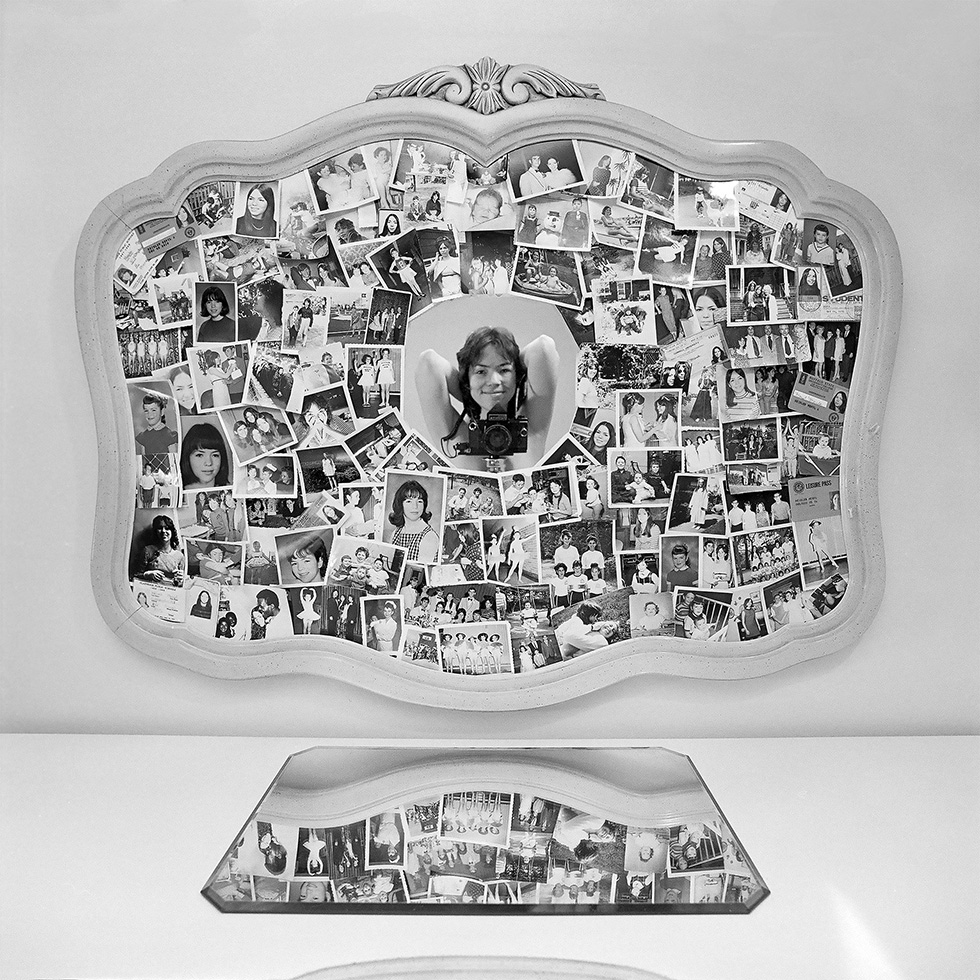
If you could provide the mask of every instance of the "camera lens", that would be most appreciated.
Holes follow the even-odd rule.
[[[512,436],[507,426],[499,424],[488,424],[484,432],[484,442],[487,453],[493,455],[502,455],[507,453],[512,443]]]

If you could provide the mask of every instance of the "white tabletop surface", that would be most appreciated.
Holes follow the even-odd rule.
[[[533,955],[603,962],[646,969],[679,980],[976,980],[980,975],[978,834],[980,827],[980,738],[964,737],[675,740],[658,743],[689,754],[771,889],[772,895],[749,916],[455,917],[221,915],[198,892],[290,752],[313,744],[298,739],[11,735],[0,737],[0,835],[6,857],[0,911],[0,978],[220,978],[280,980],[331,965],[415,955]]]

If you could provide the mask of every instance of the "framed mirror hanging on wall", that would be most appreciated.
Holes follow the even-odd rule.
[[[892,230],[874,205],[785,144],[705,141],[537,66],[501,66],[488,57],[473,65],[441,67],[373,91],[368,100],[270,141],[200,143],[172,155],[153,174],[106,197],[86,225],[75,264],[78,324],[99,430],[101,492],[91,567],[100,610],[114,631],[141,652],[214,676],[240,678],[291,672],[320,674],[403,700],[464,709],[515,709],[567,700],[646,672],[726,679],[760,676],[855,643],[877,610],[885,583],[876,484],[878,437],[901,315],[901,265]]]

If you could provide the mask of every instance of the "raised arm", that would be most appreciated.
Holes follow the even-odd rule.
[[[529,452],[540,457],[546,449],[545,443],[553,415],[558,379],[559,354],[554,341],[546,335],[541,335],[523,349],[521,355],[527,373],[527,395],[524,408],[529,427]],[[540,445],[539,452],[532,448],[532,440]]]
[[[462,401],[458,378],[458,369],[450,364],[442,355],[431,348],[421,352],[416,370],[416,384],[422,413],[430,427],[430,433],[437,441],[453,430],[459,416],[452,403],[452,398]]]

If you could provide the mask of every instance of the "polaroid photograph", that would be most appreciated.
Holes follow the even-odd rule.
[[[842,454],[843,422],[820,421],[801,416],[791,416],[781,420],[782,425],[784,472],[786,479],[793,479],[798,476],[811,477],[820,476],[827,477],[839,475]]]
[[[237,462],[243,464],[284,449],[296,443],[295,433],[284,411],[278,408],[260,408],[247,405],[221,409],[208,418],[217,418]],[[188,489],[186,482],[183,488]]]
[[[366,340],[368,345],[379,347],[404,344],[412,299],[408,293],[380,288],[373,289],[368,318]],[[458,272],[457,268],[456,287],[459,292]]]
[[[683,469],[689,473],[719,473],[725,468],[720,447],[720,433],[718,429],[696,429],[685,425],[683,432]]]
[[[680,396],[678,392],[670,390],[646,390],[619,391],[616,397],[616,410],[617,428],[622,434],[622,446],[627,449],[644,448],[679,449]]]
[[[483,581],[486,577],[486,570],[484,562],[484,547],[482,539],[482,529],[479,521],[463,521],[456,523],[446,523],[444,527],[441,550],[438,559],[440,568],[434,570],[433,581],[446,582],[452,579],[459,581]]]
[[[787,500],[788,495],[782,484],[775,492],[753,490],[736,494],[730,493],[729,519],[743,530],[759,530],[772,526],[787,525],[791,519],[791,507]],[[828,491],[824,496],[828,507],[831,502],[831,495]],[[800,520],[793,512],[793,520]],[[793,486],[798,486],[800,481],[796,481]],[[839,507],[839,492],[837,502]]]
[[[195,416],[183,416],[179,418],[181,431],[180,450],[180,468],[181,486],[185,492],[202,489],[231,488],[233,476],[233,457],[218,414]]]
[[[506,232],[481,230],[467,233],[460,247],[459,260],[462,291],[467,294],[482,295],[502,295],[509,294],[515,259],[515,248],[512,235]]]
[[[401,471],[388,468],[384,474],[384,494],[382,510],[381,541],[405,548],[407,562],[429,565],[438,563],[444,518],[444,509],[447,492],[447,479],[440,475]]]
[[[714,591],[679,588],[674,591],[675,635],[683,638],[716,642],[723,640],[726,636],[731,615],[732,594],[727,591]]]
[[[405,634],[400,659],[410,662],[424,668],[441,670],[438,647],[438,637],[435,629],[406,623]]]
[[[673,592],[679,587],[695,588],[699,581],[700,540],[698,535],[687,535],[671,534],[660,537],[660,573],[661,584],[665,591]]]
[[[179,463],[177,454],[173,453],[142,454],[137,457],[134,507],[139,508],[173,509],[179,505]]]
[[[201,579],[190,580],[184,592],[187,600],[187,612],[186,621],[189,628],[204,636],[215,637],[216,617],[219,591],[214,582]]]
[[[509,847],[511,817],[513,804],[511,794],[477,790],[468,792],[444,794],[441,800],[439,819],[439,837],[446,840],[479,846],[490,843],[497,847]]]
[[[723,845],[719,832],[711,825],[702,823],[688,823],[690,824],[670,827],[671,844],[668,853],[667,876],[671,877],[683,875],[688,878],[694,875],[709,873],[713,874],[724,870]]]
[[[223,345],[199,346],[187,349],[188,367],[195,391],[195,402],[204,412],[241,403],[244,396],[246,381],[250,363],[251,345],[244,343]]]
[[[723,640],[730,642],[745,642],[768,635],[769,631],[765,613],[765,601],[762,590],[758,585],[735,590],[732,594],[731,616],[727,632]]]
[[[761,413],[759,388],[760,384],[755,368],[747,367],[727,367],[723,362],[716,365],[716,373],[715,382],[718,393],[718,407],[720,421],[724,423],[736,422],[760,417]],[[767,401],[767,407],[775,408],[775,381],[767,382],[773,389]],[[768,379],[769,375],[766,370],[764,377]]]
[[[365,844],[365,867],[369,869],[378,868],[404,868],[406,859],[406,846],[407,842],[404,817],[398,809],[393,809],[371,817],[367,821],[367,832]]]
[[[556,606],[559,599],[567,597],[567,604],[572,605],[587,598],[596,598],[619,587],[618,570],[613,545],[613,522],[609,520],[575,521],[570,523],[542,525],[540,529],[541,565],[541,579],[555,589]]]
[[[247,238],[279,240],[279,181],[259,182],[239,182],[236,189],[236,196],[233,215],[234,235]]]
[[[423,227],[437,227],[446,228],[446,216],[444,212],[447,202],[445,198],[446,186],[444,182],[434,182],[416,177],[404,191],[400,213],[400,223],[405,229]],[[389,237],[400,233],[391,231],[386,220],[382,219],[380,223],[382,237]],[[395,212],[389,211],[386,216],[391,217]]]
[[[340,491],[341,509],[341,519],[339,523],[338,532],[346,536],[379,538],[383,503],[383,487],[375,483],[366,482],[362,483],[355,482],[344,485]]]
[[[466,185],[461,202],[446,204],[445,217],[452,227],[462,233],[500,231],[508,232],[512,236],[517,222],[518,206],[514,204],[508,184],[501,183],[494,186]]]
[[[740,219],[740,225],[734,236],[735,250],[735,264],[754,266],[769,264],[771,254],[777,235],[774,230],[752,218],[742,215]]]
[[[727,273],[728,301],[728,322],[732,324],[750,321],[760,323],[775,323],[795,320],[797,316],[796,272],[774,265],[751,266],[729,266]]]
[[[677,226],[695,229],[714,229],[736,231],[739,227],[738,182],[709,180],[676,174],[674,219]]]
[[[654,503],[665,504],[669,501],[674,475],[684,471],[681,452],[676,450],[623,450],[610,451],[609,457],[607,499],[610,507],[632,507]]]
[[[360,599],[363,628],[364,643],[369,648],[395,656],[400,653],[404,630],[403,601],[401,595],[365,598]]]
[[[318,212],[325,213],[348,210],[378,199],[378,192],[371,172],[368,168],[362,147],[321,161],[307,170]]]
[[[511,471],[500,477],[505,511],[508,516],[533,515],[542,521],[555,522],[574,520],[579,516],[581,507],[578,492],[578,484],[569,465],[560,464],[532,470]]]
[[[801,572],[797,571],[763,586],[763,595],[765,603],[767,621],[771,632],[775,632],[786,626],[807,624],[819,618],[813,609],[804,589]]]
[[[295,454],[300,466],[301,491],[304,499],[310,499],[321,493],[336,494],[339,487],[364,481],[365,475],[345,444],[297,450]]]
[[[721,589],[728,589],[733,587],[735,580],[735,574],[730,552],[730,541],[724,537],[702,536],[699,568],[700,588]]]
[[[668,828],[648,828],[628,827],[627,832],[624,870],[630,873],[642,875],[661,875],[666,873],[667,859],[670,843],[670,833]]]
[[[648,277],[604,280],[594,294],[594,332],[597,343],[613,343],[630,342],[653,345],[658,343],[656,318],[654,312],[652,286]]]
[[[640,212],[613,203],[591,200],[587,203],[593,243],[634,253],[638,250],[643,230],[644,215]]]
[[[605,280],[613,278],[629,278],[636,274],[635,263],[636,254],[635,249],[631,250],[600,243],[594,241],[590,251],[578,253],[586,293],[594,293]],[[591,342],[588,338],[579,342]]]
[[[243,567],[243,577],[245,585],[280,585],[279,579],[275,538],[276,530],[264,528],[249,527],[249,538],[244,550]]]
[[[312,291],[286,290],[283,295],[283,325],[282,350],[303,354],[308,350],[323,347],[327,342],[328,326],[330,318],[330,296],[316,290]]]
[[[293,630],[295,635],[317,635],[324,631],[324,601],[323,590],[321,586],[305,585],[286,588],[289,606],[289,610],[293,623]]]
[[[438,627],[441,668],[444,672],[460,674],[511,674],[516,672],[511,645],[510,626],[505,620],[471,623],[454,623]]]
[[[135,436],[135,449],[137,456],[154,458],[178,453],[180,449],[180,414],[175,399],[154,389],[130,382],[127,387]]]
[[[668,515],[668,532],[694,532],[711,535],[727,535],[727,509],[723,478],[719,476],[703,476],[675,474]]]
[[[578,146],[571,140],[552,140],[529,144],[508,154],[508,168],[511,188],[515,201],[538,197],[559,189],[578,187],[585,183]]]
[[[241,585],[237,586],[221,586],[215,636],[219,639],[236,640],[259,640],[293,636],[292,624],[286,593],[280,588]]]
[[[535,517],[515,517],[483,518],[483,541],[487,549],[486,568],[489,579],[506,584],[512,580],[515,585],[533,585],[541,581],[540,559],[541,552],[538,534],[538,521]]]
[[[696,283],[710,283],[725,284],[727,275],[727,267],[736,264],[733,255],[735,245],[733,232],[701,230],[697,234],[696,249],[692,280]]]
[[[252,405],[296,413],[301,412],[303,399],[302,373],[299,369],[299,358],[296,354],[280,352],[262,343],[253,347],[253,356],[248,365],[248,376],[245,389],[244,401]]]
[[[346,380],[346,350],[344,344],[333,342],[322,348],[305,352],[300,357],[301,380],[305,392],[315,392]]]
[[[807,599],[810,609],[816,618],[822,617],[834,609],[845,596],[847,585],[847,579],[839,573],[833,575],[820,585],[807,594]]]
[[[301,410],[293,426],[298,440],[297,448],[315,448],[342,442],[355,431],[355,418],[347,387],[343,383],[338,383],[307,395],[303,399]]]
[[[722,449],[725,463],[740,463],[748,461],[762,462],[780,460],[780,420],[772,418],[764,419],[760,418],[739,422],[724,423],[721,427],[722,435]]]
[[[750,585],[769,582],[801,569],[793,525],[783,527],[737,533],[733,531],[731,539],[732,555],[739,585]]]
[[[695,230],[676,229],[670,222],[648,214],[644,222],[637,260],[637,267],[641,273],[651,276],[655,282],[682,287],[691,287],[693,280],[693,268],[696,252],[697,234]]]
[[[177,510],[178,525],[180,536],[205,537],[212,540],[237,542],[243,540],[245,535],[246,515],[242,501],[234,499],[231,490],[196,491],[185,495],[185,505]]]
[[[388,458],[388,465],[392,468],[416,472],[430,472],[443,468],[448,468],[449,462],[438,452],[418,432],[410,431],[406,437],[397,447],[393,455]]]
[[[619,578],[622,586],[632,589],[634,593],[645,592],[659,592],[659,548],[647,552],[629,551],[619,551],[616,555]]]
[[[594,599],[585,600],[566,607],[555,607],[552,613],[552,620],[562,660],[567,660],[630,638],[629,611],[629,598],[632,592],[629,588],[608,591]]]
[[[185,552],[187,573],[193,578],[206,581],[214,586],[221,585],[240,585],[242,580],[243,545],[206,539],[185,538],[183,543]]]
[[[344,586],[350,589],[360,590],[372,596],[395,594],[400,587],[400,580],[406,552],[400,547],[368,539],[345,537],[337,534],[333,539],[330,549],[327,573],[328,595],[331,586]]]
[[[582,193],[591,198],[604,199],[618,199],[626,189],[633,165],[634,154],[629,151],[590,141],[578,140],[576,144],[579,152],[579,157],[586,180]]]
[[[389,180],[390,186],[403,190],[413,187],[417,180],[447,186],[453,185],[462,186],[466,181],[466,159],[461,151],[441,143],[419,139],[406,139],[401,142],[396,159],[394,171]]]
[[[368,260],[368,255],[391,241],[383,239],[375,239],[362,242],[340,243],[336,244],[337,255],[341,262],[350,287],[361,292],[379,285],[384,285],[372,265]]]
[[[191,325],[194,320],[196,275],[182,274],[151,279],[149,283],[151,300],[155,311],[155,320],[160,327],[167,328]]]
[[[528,673],[561,662],[562,657],[555,633],[547,619],[548,613],[545,613],[545,625],[539,622],[531,627],[527,626],[511,627],[511,639],[519,672]]]
[[[208,283],[227,282],[238,287],[254,281],[282,274],[274,241],[238,236],[224,236],[201,241]]]
[[[235,344],[237,333],[237,302],[235,284],[228,282],[206,282],[194,281],[193,285],[194,293],[193,307],[194,315],[194,344]]]
[[[533,248],[519,247],[516,254],[510,292],[559,306],[580,309],[583,301],[584,289],[581,268],[575,253]]]
[[[403,422],[396,411],[388,411],[351,436],[346,443],[346,447],[353,456],[358,465],[369,478],[375,478],[375,474],[383,467],[407,434]]]
[[[458,521],[467,519],[479,520],[485,517],[495,517],[503,515],[504,502],[502,498],[501,478],[497,475],[441,468],[439,472],[447,478],[446,519],[450,521]]]
[[[147,613],[164,622],[175,623],[183,623],[186,619],[186,593],[184,589],[171,585],[143,579],[131,581],[132,591],[137,602]]]
[[[629,597],[629,611],[630,637],[635,638],[663,636],[674,636],[674,599],[671,593],[643,588],[639,591],[631,590]]]
[[[229,180],[216,180],[197,185],[187,196],[178,211],[178,220],[184,222],[184,226],[195,225],[200,236],[231,234],[233,226],[232,218],[237,189],[236,182]]]
[[[411,294],[411,316],[416,315],[426,309],[432,302],[431,286],[427,276],[425,263],[416,231],[409,231],[396,239],[385,242],[369,254],[368,258],[382,283],[388,289]]]
[[[621,203],[647,213],[673,221],[675,185],[675,172],[665,166],[636,153],[625,189],[620,198]]]
[[[731,463],[726,466],[728,489],[729,495],[736,495],[765,490],[770,491],[778,491],[782,489],[781,464],[777,462],[765,463]]]
[[[847,554],[841,515],[830,517],[818,518],[797,522],[796,526],[805,586],[812,587],[823,582],[832,575],[848,575]]]
[[[276,534],[274,538],[276,550],[280,584],[286,586],[320,584],[324,582],[334,532],[329,527],[298,531],[294,530]]]
[[[347,388],[355,415],[361,420],[376,419],[393,409],[401,407],[401,398],[403,387],[404,347],[357,345],[347,345]]]
[[[570,192],[566,193],[554,193],[537,197],[518,206],[514,244],[561,251],[588,251],[592,244],[591,223],[586,200],[580,193]]]

